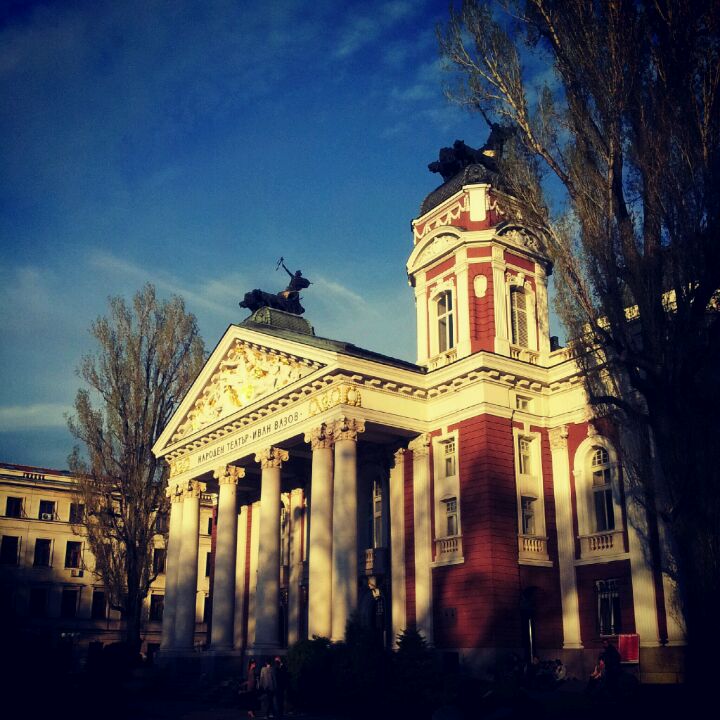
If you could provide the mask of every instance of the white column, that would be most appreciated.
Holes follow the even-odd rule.
[[[260,502],[256,501],[250,508],[250,520],[251,526],[249,535],[250,551],[248,601],[248,613],[247,646],[255,646],[256,630],[256,618],[257,596],[260,525]]]
[[[260,529],[256,605],[255,652],[272,652],[280,647],[279,638],[280,509],[281,472],[282,463],[288,459],[288,451],[271,447],[257,454],[255,460],[261,464],[262,471],[260,513]]]
[[[426,284],[424,278],[425,271],[421,271],[415,276],[416,280],[415,294],[416,314],[417,338],[417,363],[420,364],[427,362],[429,354],[428,337],[429,310],[428,305]]]
[[[433,618],[432,573],[431,565],[432,559],[431,510],[429,452],[430,438],[426,433],[410,442],[409,448],[413,453],[414,536],[416,619],[416,625],[429,644],[433,644]]]
[[[234,632],[233,647],[239,650],[248,644],[245,635],[244,614],[247,601],[246,596],[247,592],[246,579],[246,560],[248,541],[248,505],[241,506],[238,523],[235,579],[235,593]]]
[[[163,614],[161,648],[168,651],[174,647],[175,637],[175,624],[178,589],[177,585],[180,560],[181,536],[182,532],[183,496],[181,489],[176,485],[170,485],[167,489],[166,493],[171,502],[168,541],[166,560],[166,576],[164,606]]]
[[[655,647],[659,645],[659,635],[654,578],[650,564],[646,559],[644,537],[647,537],[647,519],[644,510],[633,497],[626,484],[627,516],[627,524],[635,619],[635,628],[642,647]]]
[[[547,277],[543,265],[539,263],[535,263],[536,295],[536,310],[537,326],[538,344],[537,348],[540,353],[546,354],[550,352],[549,327],[549,315],[547,285]]]
[[[324,423],[305,435],[305,442],[311,443],[312,452],[311,509],[309,544],[308,636],[330,637],[332,632],[332,580],[333,482],[332,431]]]
[[[332,589],[332,625],[331,640],[337,642],[344,640],[347,621],[357,608],[358,588],[357,508],[357,435],[365,430],[363,420],[342,417],[333,424],[333,435],[335,443],[335,459],[333,497]]]
[[[491,262],[493,282],[493,295],[495,330],[495,352],[502,355],[509,355],[509,336],[507,316],[507,292],[505,274],[504,248],[495,244],[492,248],[492,258]]]
[[[193,649],[196,618],[197,585],[198,577],[199,521],[200,494],[205,490],[205,484],[191,479],[184,491],[182,518],[182,533],[177,582],[178,587],[175,621],[175,640],[174,647],[178,649]]]
[[[556,514],[558,545],[558,556],[563,628],[563,648],[568,649],[579,649],[583,647],[581,637],[575,563],[575,540],[573,526],[572,500],[567,442],[568,433],[567,426],[550,429],[549,435],[552,457],[552,467]]]
[[[303,524],[302,520],[303,506],[303,491],[300,487],[290,491],[290,539],[288,603],[288,644],[291,645],[299,640],[300,598],[300,585],[302,574],[302,539]]]
[[[404,500],[404,485],[405,449],[399,449],[394,455],[395,463],[390,471],[389,488],[390,496],[389,501],[390,515],[391,553],[391,591],[392,601],[391,616],[393,640],[393,647],[397,647],[397,636],[407,628],[406,607],[405,545]]]
[[[245,469],[231,464],[215,470],[214,476],[219,482],[215,564],[213,594],[213,612],[211,638],[211,648],[216,649],[231,649],[233,644],[234,598],[237,543],[237,486],[239,479],[245,476]]]
[[[470,303],[467,250],[463,247],[457,250],[455,255],[456,269],[456,305],[457,309],[456,338],[458,357],[464,357],[470,354],[471,350],[470,325]]]

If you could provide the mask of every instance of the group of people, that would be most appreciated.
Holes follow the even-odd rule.
[[[272,662],[268,657],[260,670],[255,659],[250,659],[246,679],[241,688],[241,693],[246,697],[248,708],[248,716],[253,719],[258,708],[266,718],[272,717],[278,720],[282,720],[284,713],[285,694],[287,689],[288,679],[287,668],[281,656],[276,656]]]
[[[526,669],[526,680],[528,685],[532,688],[544,690],[552,689],[564,682],[567,677],[567,670],[561,659],[557,659],[548,661],[541,661],[535,654]]]

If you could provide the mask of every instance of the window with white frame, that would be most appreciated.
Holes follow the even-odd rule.
[[[372,504],[372,547],[376,548],[385,546],[384,537],[383,514],[383,494],[382,483],[378,477],[373,481]]]
[[[435,299],[435,305],[436,313],[438,353],[446,352],[455,346],[454,311],[452,290],[444,290]]]
[[[515,457],[518,523],[518,532],[521,538],[536,538],[530,544],[524,543],[527,548],[533,548],[532,552],[538,554],[537,559],[544,559],[547,553],[544,543],[545,532],[543,482],[542,477],[540,453],[540,435],[517,429],[514,431],[515,445]]]
[[[454,432],[445,436],[433,439],[435,531],[435,561],[441,563],[449,563],[462,562],[460,491],[458,459],[458,434]]]
[[[604,532],[614,530],[615,526],[614,505],[612,483],[612,469],[608,451],[602,447],[593,448],[591,459],[591,468],[593,503],[595,522],[595,528],[597,532]]]
[[[513,344],[523,347],[529,347],[527,300],[525,291],[522,287],[513,286],[510,291],[511,327],[511,336]]]

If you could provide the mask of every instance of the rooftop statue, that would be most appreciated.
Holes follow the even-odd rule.
[[[292,314],[301,315],[305,310],[300,303],[300,291],[309,287],[311,282],[305,278],[299,269],[294,274],[285,266],[283,256],[277,263],[276,270],[282,267],[290,277],[290,281],[285,289],[275,294],[256,289],[246,293],[239,305],[254,312],[263,307],[269,307],[281,310]]]
[[[440,173],[445,183],[466,168],[472,165],[481,165],[493,174],[498,172],[498,161],[502,155],[504,145],[513,132],[511,128],[492,123],[490,135],[485,145],[478,149],[474,149],[467,145],[461,140],[456,140],[452,147],[442,148],[439,153],[439,159],[429,164],[428,169],[434,173]]]

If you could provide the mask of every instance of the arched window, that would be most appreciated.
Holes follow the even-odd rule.
[[[510,292],[511,318],[511,338],[513,344],[523,347],[529,347],[527,301],[527,297],[524,289],[516,286],[511,288]]]
[[[454,321],[454,313],[452,293],[449,289],[440,293],[435,300],[437,324],[438,352],[446,352],[455,346]]]

